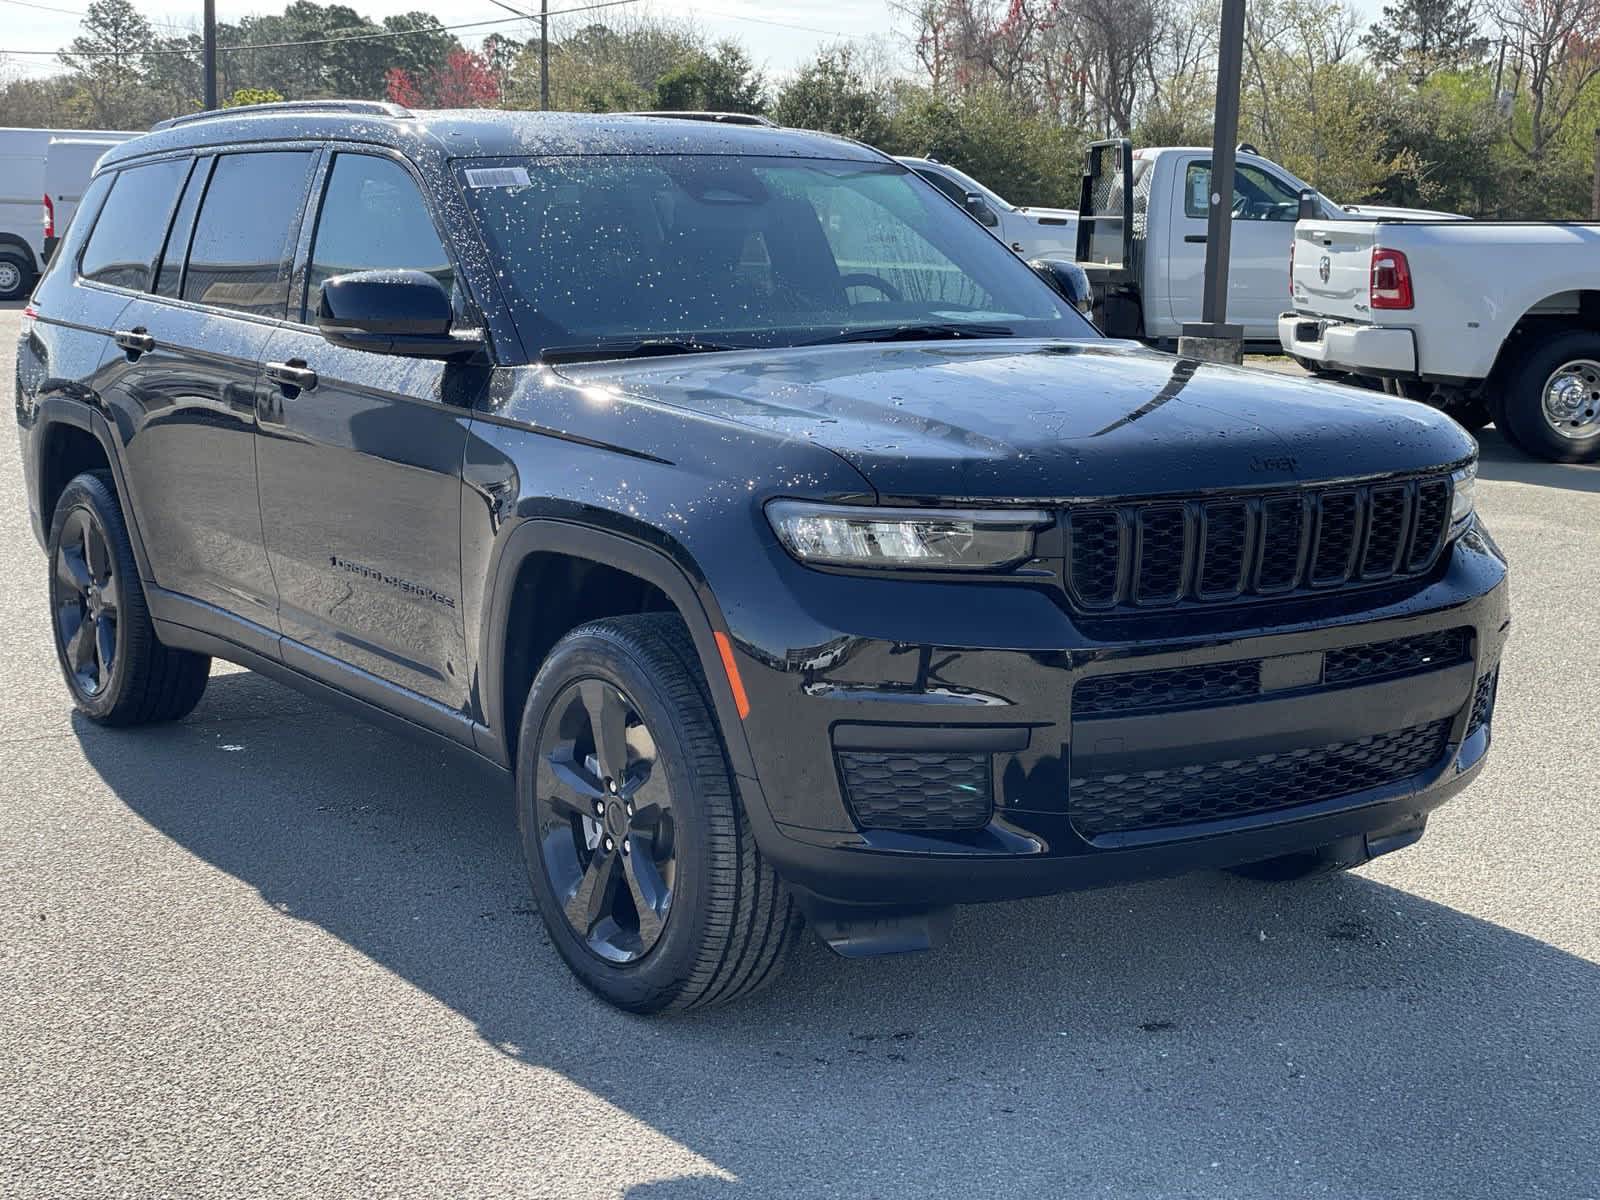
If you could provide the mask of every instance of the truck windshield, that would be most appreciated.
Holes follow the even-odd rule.
[[[503,292],[529,352],[633,339],[675,339],[724,348],[806,344],[838,337],[854,341],[904,337],[911,327],[939,328],[944,336],[1097,337],[1091,326],[980,225],[897,164],[751,156],[595,156],[463,160],[456,168],[495,263]]]

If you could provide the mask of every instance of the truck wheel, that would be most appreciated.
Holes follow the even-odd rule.
[[[0,248],[0,301],[22,299],[28,295],[33,282],[32,264],[21,251],[11,248]]]
[[[112,727],[176,720],[188,714],[200,700],[209,677],[210,657],[164,646],[157,638],[148,612],[132,548],[108,471],[79,474],[68,484],[56,508],[48,541],[50,572],[49,591],[57,656],[75,706],[93,721]]]
[[[1575,330],[1554,335],[1530,346],[1509,376],[1504,402],[1508,438],[1529,453],[1555,462],[1588,462],[1600,458],[1600,333]]]
[[[532,685],[522,720],[517,761],[518,820],[532,888],[553,944],[579,980],[601,998],[630,1012],[649,1013],[721,1004],[751,993],[774,978],[799,923],[792,899],[761,856],[740,806],[704,678],[688,630],[675,613],[624,616],[583,625],[558,642]]]

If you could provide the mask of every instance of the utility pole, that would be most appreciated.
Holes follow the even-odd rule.
[[[1208,207],[1202,322],[1184,325],[1178,347],[1180,355],[1210,361],[1239,363],[1242,359],[1243,328],[1226,323],[1226,310],[1242,56],[1245,0],[1222,0],[1215,116]]]
[[[541,0],[540,7],[540,105],[541,111],[549,111],[549,69],[548,50],[549,46],[548,29],[548,0]]]
[[[216,42],[215,0],[204,0],[203,17],[203,48],[204,108],[210,110],[218,108]]]

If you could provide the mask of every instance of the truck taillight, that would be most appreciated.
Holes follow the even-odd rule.
[[[1291,239],[1289,261],[1289,293],[1291,300],[1294,296],[1294,273],[1295,251],[1295,242]]]
[[[34,306],[30,304],[21,309],[21,319],[19,323],[19,339],[25,340],[32,334],[37,320],[38,312]]]
[[[1371,259],[1369,301],[1371,309],[1411,309],[1413,305],[1413,290],[1408,261],[1403,252],[1374,246]]]
[[[43,195],[43,237],[52,239],[55,235],[55,225],[53,203],[48,193]]]

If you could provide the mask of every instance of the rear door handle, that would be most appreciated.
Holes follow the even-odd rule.
[[[114,331],[113,338],[117,345],[135,356],[152,351],[155,347],[155,339],[141,326],[130,330]]]
[[[1192,234],[1184,236],[1185,243],[1198,244],[1203,244],[1207,242],[1207,235],[1203,234]]]
[[[317,373],[306,365],[305,361],[300,359],[292,359],[285,362],[274,362],[265,364],[264,372],[267,379],[283,387],[304,391],[314,389],[318,383]]]

